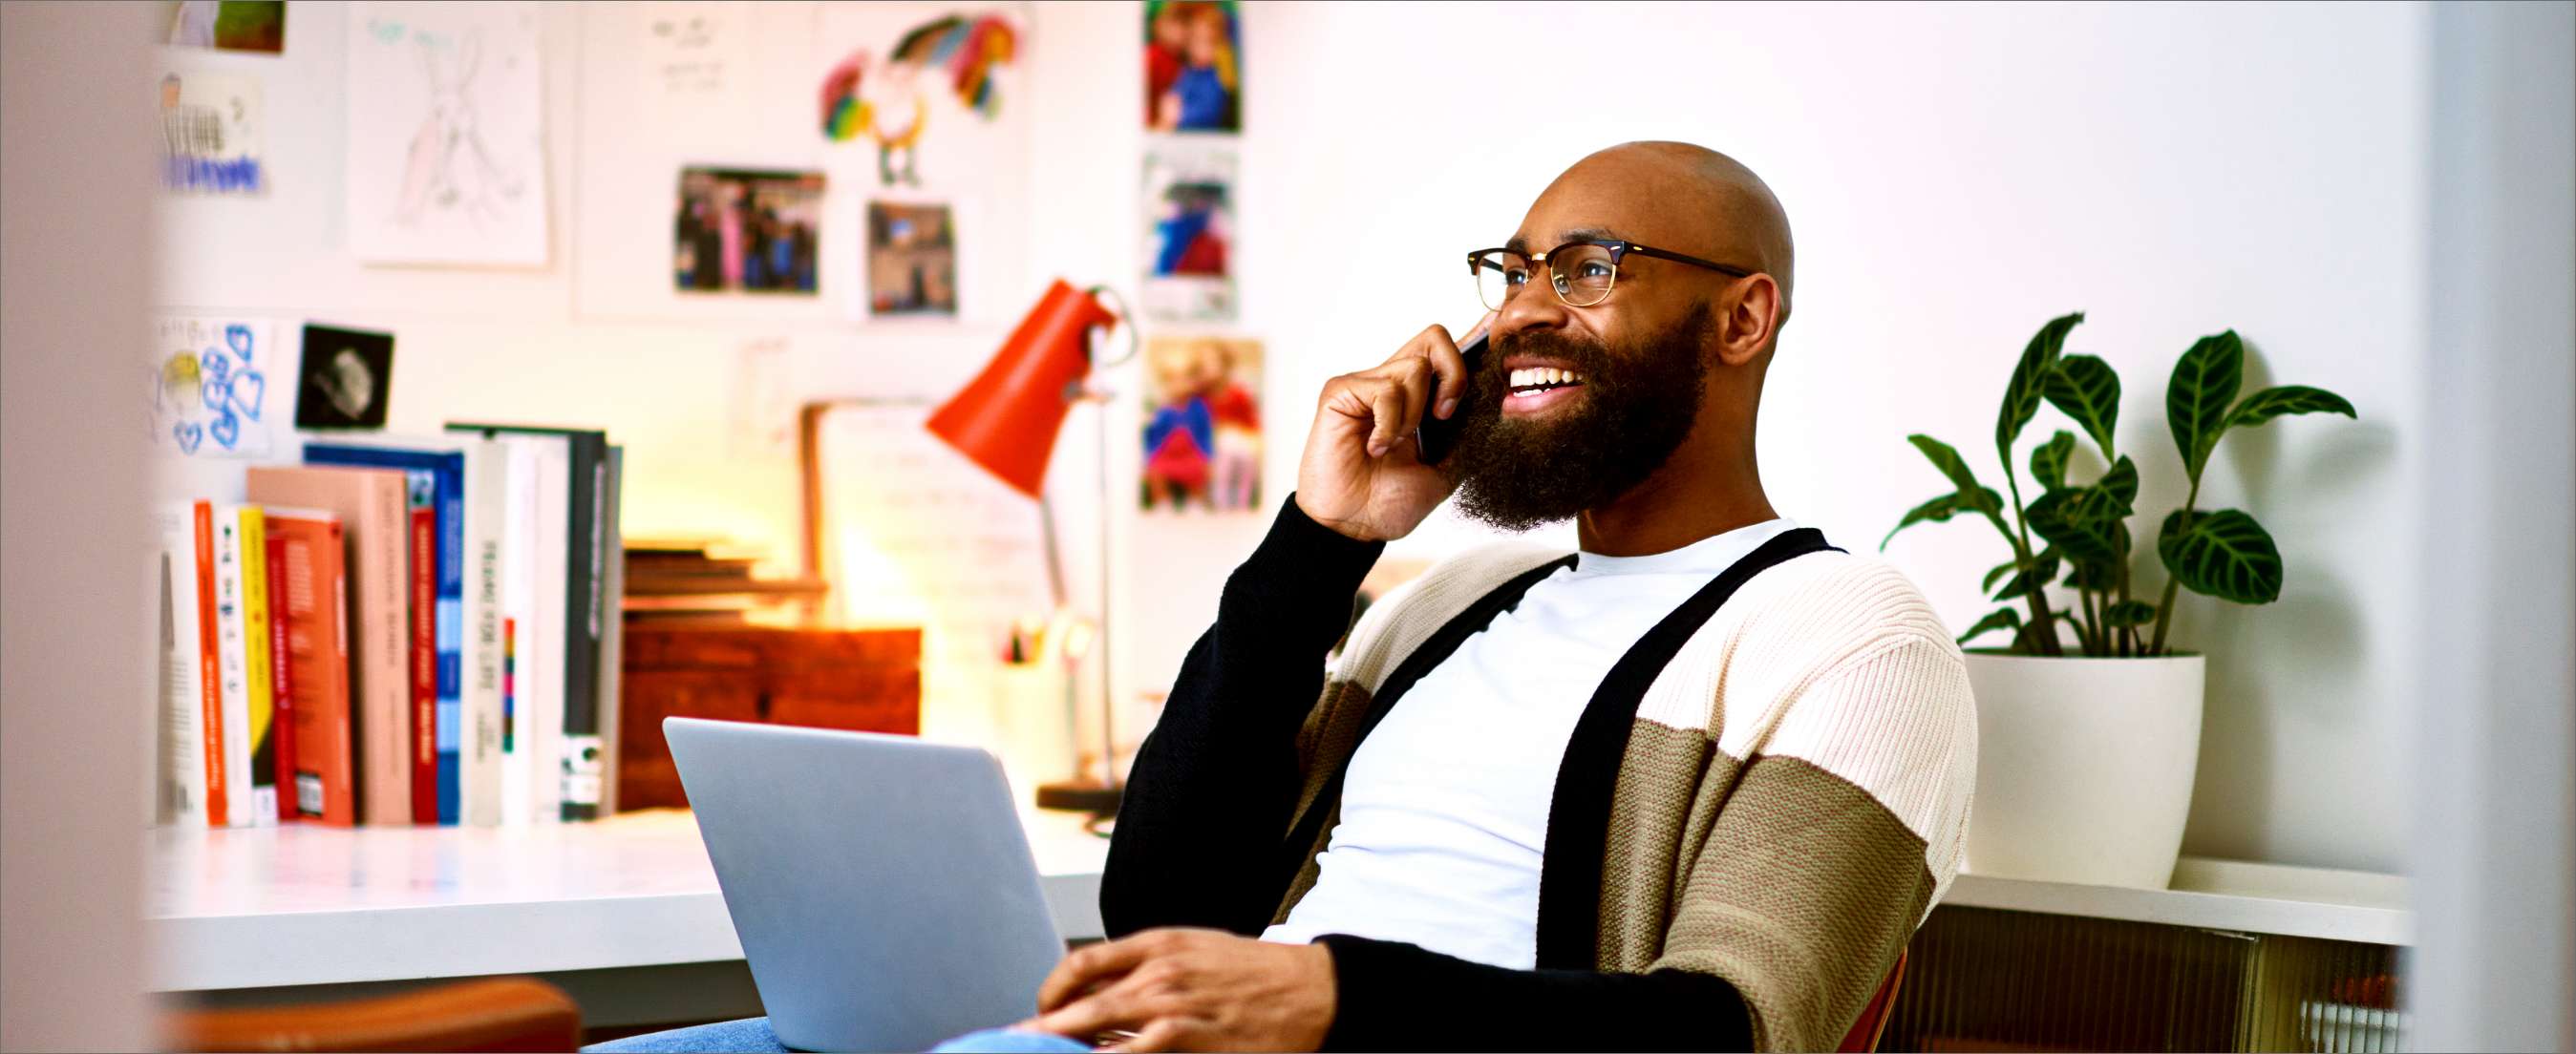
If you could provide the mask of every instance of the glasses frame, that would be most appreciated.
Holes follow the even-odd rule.
[[[1610,252],[1611,280],[1599,299],[1586,303],[1575,303],[1567,292],[1570,280],[1562,278],[1550,265],[1548,286],[1567,306],[1581,308],[1603,304],[1615,289],[1624,258],[1631,254],[1668,260],[1699,267],[1737,278],[1751,277],[1754,271],[1621,239],[1573,239],[1541,252],[1533,253],[1502,247],[1473,250],[1466,255],[1471,277],[1478,280],[1480,303],[1482,299],[1480,260],[1489,254],[1506,253],[1521,256],[1535,266],[1547,266],[1549,258],[1575,246],[1600,247]],[[1485,304],[1489,309],[1501,311],[1503,304]],[[1505,295],[1506,303],[1517,289]]]

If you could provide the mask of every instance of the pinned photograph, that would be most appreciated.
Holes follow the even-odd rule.
[[[382,428],[386,422],[394,340],[391,333],[361,331],[309,324],[303,328],[302,355],[298,376],[295,423],[298,428],[323,429]]]
[[[674,225],[674,288],[683,293],[758,293],[812,296],[818,292],[817,267],[825,177],[821,171],[774,171],[688,167],[680,173]]]
[[[1141,509],[1248,511],[1260,508],[1262,347],[1257,340],[1200,336],[1162,336],[1149,339],[1145,355],[1151,383],[1144,394],[1140,502]]]
[[[1145,125],[1149,130],[1163,132],[1235,132],[1240,130],[1240,18],[1234,0],[1150,0],[1144,5]]]
[[[1230,264],[1234,219],[1235,152],[1229,148],[1189,148],[1169,143],[1150,154],[1146,163],[1146,273],[1141,296],[1147,317],[1157,321],[1198,322],[1230,322],[1235,318],[1236,306]]]
[[[262,163],[264,119],[260,81],[249,75],[192,72],[184,74],[167,73],[159,83],[158,102],[161,130],[164,187],[173,191],[213,194],[257,194],[266,187]]]
[[[158,42],[169,45],[278,54],[284,49],[285,0],[170,0],[159,5]]]
[[[952,209],[949,205],[871,201],[867,209],[868,250],[867,259],[869,314],[880,317],[955,317],[957,313],[957,261]]]

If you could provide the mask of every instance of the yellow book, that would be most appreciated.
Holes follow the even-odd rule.
[[[256,505],[237,506],[242,609],[250,743],[250,770],[246,783],[251,789],[253,825],[275,825],[279,815],[275,770],[274,697],[266,537],[264,508]]]

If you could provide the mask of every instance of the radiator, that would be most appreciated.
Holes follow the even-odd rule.
[[[2403,1016],[2396,1001],[2397,949],[2378,945],[1946,905],[1936,910],[1911,943],[1908,970],[1879,1049],[1887,1051],[2270,1051],[2375,1052],[2406,1050]]]

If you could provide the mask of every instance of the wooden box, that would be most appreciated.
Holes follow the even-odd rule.
[[[663,717],[681,716],[887,733],[919,733],[921,630],[913,628],[831,630],[735,626],[697,628],[630,625],[624,627],[617,806],[622,811],[687,804],[661,725]]]

